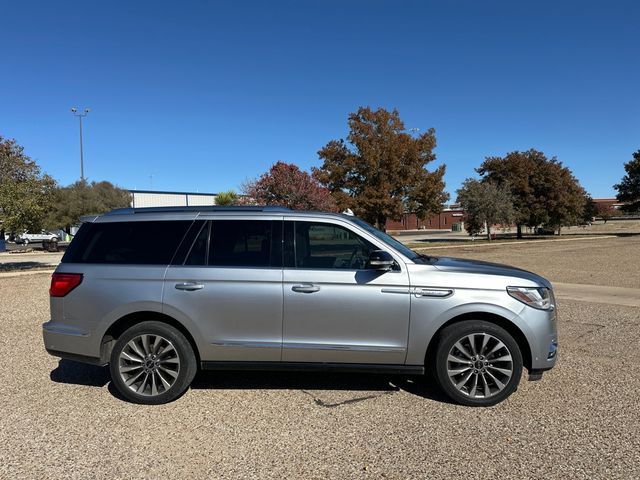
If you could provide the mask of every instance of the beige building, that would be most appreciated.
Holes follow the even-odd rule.
[[[131,194],[131,207],[135,208],[150,207],[177,206],[210,206],[216,204],[216,193],[184,192],[153,191],[149,190],[128,190]]]

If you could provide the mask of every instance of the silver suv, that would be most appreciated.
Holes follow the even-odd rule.
[[[536,274],[503,265],[421,255],[361,220],[347,215],[296,211],[271,207],[168,208],[120,209],[101,216],[86,218],[52,277],[50,292],[51,320],[43,325],[45,347],[51,355],[101,365],[110,364],[112,383],[123,397],[137,403],[158,404],[172,401],[186,391],[198,369],[331,370],[431,375],[450,398],[464,405],[487,406],[501,402],[516,389],[525,366],[532,381],[555,365],[557,344],[555,300],[550,282]]]

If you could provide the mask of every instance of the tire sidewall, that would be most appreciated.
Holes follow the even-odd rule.
[[[469,406],[491,406],[501,402],[513,393],[519,384],[523,369],[523,363],[521,351],[515,339],[504,329],[499,326],[489,322],[480,320],[470,320],[454,324],[446,328],[441,334],[435,356],[434,375],[443,391],[453,400],[458,403]],[[506,387],[500,392],[486,399],[482,398],[471,398],[458,391],[452,383],[447,372],[447,357],[455,342],[470,334],[480,334],[482,333],[491,334],[504,343],[511,353],[513,360],[513,373]]]
[[[156,321],[145,321],[134,326],[125,331],[117,340],[112,350],[110,358],[110,372],[113,385],[119,394],[127,400],[134,403],[153,405],[168,403],[180,397],[187,390],[197,371],[197,361],[190,343],[180,331],[170,325]],[[142,334],[160,335],[171,342],[176,350],[181,360],[181,366],[178,377],[172,386],[165,392],[156,396],[144,396],[132,391],[120,377],[119,366],[119,356],[122,350],[130,340]]]

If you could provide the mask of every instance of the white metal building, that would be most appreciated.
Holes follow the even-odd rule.
[[[210,206],[216,204],[216,193],[182,192],[155,191],[147,190],[128,190],[131,194],[131,205],[133,208],[150,207],[175,206]]]

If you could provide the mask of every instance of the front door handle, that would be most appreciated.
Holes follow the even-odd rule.
[[[320,287],[312,284],[299,284],[301,285],[296,285],[292,286],[292,291],[300,293],[312,293],[320,291]]]
[[[204,288],[204,285],[193,282],[182,282],[184,283],[179,283],[175,285],[175,288],[179,290],[190,291],[200,290]]]

